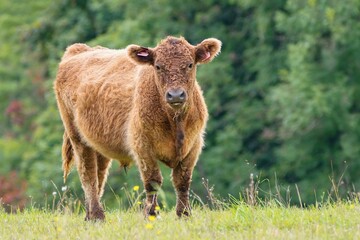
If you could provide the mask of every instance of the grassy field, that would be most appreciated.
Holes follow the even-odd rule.
[[[360,203],[340,203],[304,209],[280,207],[280,206],[253,207],[245,204],[238,204],[224,210],[211,210],[204,208],[193,208],[193,216],[189,219],[178,219],[173,211],[162,211],[159,219],[145,219],[140,211],[114,211],[106,213],[107,219],[105,223],[95,222],[84,222],[84,213],[78,214],[69,214],[31,209],[18,214],[10,214],[0,211],[0,239],[172,239],[297,239],[360,239]]]

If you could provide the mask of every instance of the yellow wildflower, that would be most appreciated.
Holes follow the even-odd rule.
[[[134,191],[138,191],[139,190],[139,186],[137,185],[133,187],[133,189]]]
[[[160,209],[159,205],[158,207],[157,205],[155,208],[156,211],[159,211]]]
[[[148,219],[151,221],[155,221],[156,219],[156,217],[151,215],[150,217],[149,215]]]
[[[149,223],[148,222],[145,226],[146,229],[153,229],[153,224]]]

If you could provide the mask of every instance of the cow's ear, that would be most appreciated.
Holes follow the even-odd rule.
[[[195,46],[195,57],[196,63],[203,64],[203,63],[207,63],[213,60],[213,58],[219,54],[221,50],[221,46],[222,44],[220,40],[213,38],[209,38],[204,40],[199,44]]]
[[[144,64],[151,64],[151,66],[154,62],[154,53],[152,49],[135,45],[129,45],[127,48],[127,53],[129,57],[137,63]]]

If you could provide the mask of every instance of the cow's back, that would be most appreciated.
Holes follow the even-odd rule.
[[[65,53],[60,64],[55,87],[58,96],[64,103],[71,116],[81,138],[98,151],[111,158],[128,161],[128,150],[125,141],[126,130],[129,113],[132,107],[133,95],[136,82],[136,76],[139,68],[129,60],[124,50],[113,50],[105,48],[91,48],[83,44],[76,44],[69,47]]]

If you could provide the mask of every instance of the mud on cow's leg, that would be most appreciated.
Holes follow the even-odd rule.
[[[173,184],[175,188],[177,196],[176,209],[176,213],[179,217],[184,216],[191,216],[191,207],[189,201],[189,193],[192,176],[193,170],[201,150],[201,145],[200,140],[195,146],[188,156],[179,163],[172,171],[172,178]]]
[[[148,215],[156,216],[157,214],[156,208],[158,205],[157,199],[157,195],[158,191],[161,186],[163,181],[163,176],[162,178],[161,172],[158,165],[154,160],[149,160],[151,161],[147,161],[145,166],[145,161],[140,163],[139,166],[140,171],[142,180],[143,182],[146,193],[146,197],[144,211],[145,216],[150,216]]]
[[[193,167],[185,166],[184,164],[180,163],[173,169],[172,174],[173,183],[176,191],[177,197],[176,210],[176,214],[180,217],[184,215],[186,216],[190,216],[191,214],[191,208],[189,202],[189,192]]]

